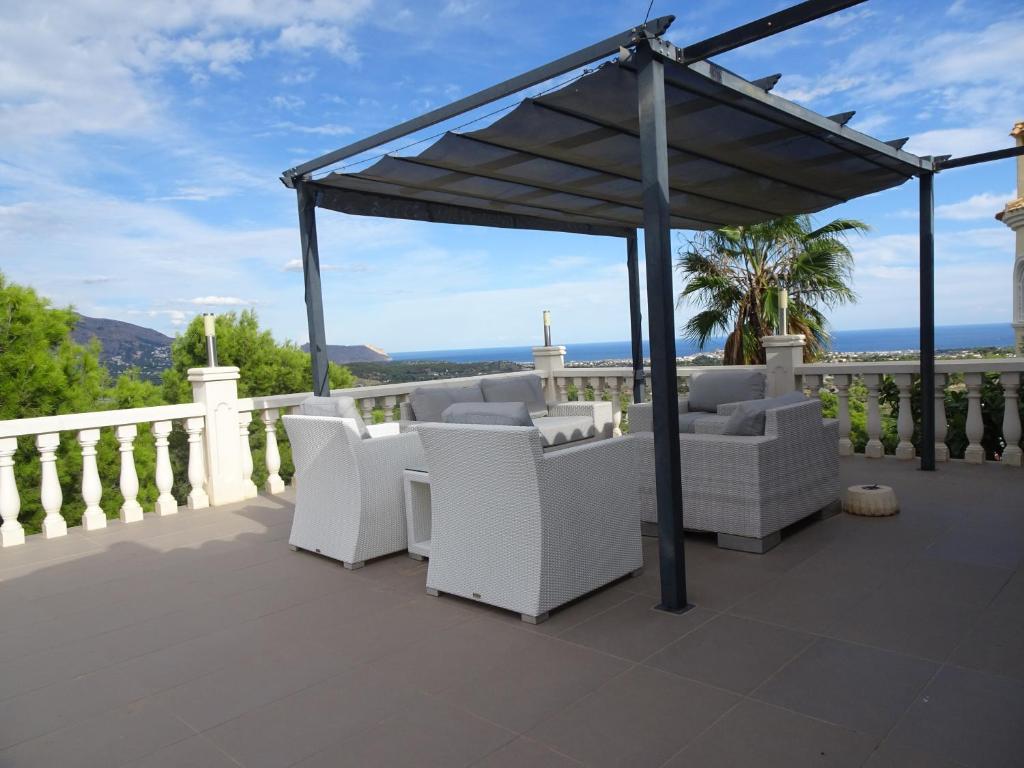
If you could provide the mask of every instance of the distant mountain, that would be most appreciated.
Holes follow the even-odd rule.
[[[327,345],[328,359],[333,362],[340,364],[363,362],[386,362],[391,360],[390,356],[382,349],[369,345]],[[303,344],[302,350],[308,352],[309,344]]]
[[[84,344],[94,337],[98,339],[102,347],[100,359],[114,378],[129,367],[138,367],[144,379],[159,380],[161,373],[171,365],[171,338],[155,330],[113,319],[93,318],[79,315],[71,336],[76,342]]]

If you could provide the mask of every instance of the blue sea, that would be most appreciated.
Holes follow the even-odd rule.
[[[889,352],[918,350],[919,346],[918,328],[895,328],[836,331],[832,332],[832,349],[836,352]],[[1013,331],[1009,323],[944,326],[936,326],[936,350],[957,350],[991,346],[1010,347],[1014,342]],[[517,362],[533,362],[531,346],[436,350],[390,353],[393,360],[412,360],[462,362],[506,361]],[[574,362],[608,360],[623,360],[631,358],[631,346],[629,340],[606,342],[576,343],[564,342],[567,349],[566,360]],[[677,354],[681,356],[694,354],[700,351],[695,345],[684,339],[677,339]],[[722,349],[724,339],[714,339],[705,346],[705,352]],[[644,341],[645,356],[649,353],[648,343]]]

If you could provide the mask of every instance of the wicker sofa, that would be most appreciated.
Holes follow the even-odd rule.
[[[456,384],[430,384],[414,389],[408,401],[400,404],[400,422],[406,430],[414,424],[442,421],[442,405],[466,402],[493,402],[514,401],[523,402],[527,405],[533,424],[540,432],[542,444],[545,450],[554,450],[577,444],[613,437],[613,416],[612,403],[601,401],[569,402],[545,402],[542,378],[535,374],[525,373],[485,377]]]
[[[717,533],[719,547],[762,553],[779,544],[782,528],[823,510],[832,510],[839,498],[838,427],[836,420],[822,420],[820,400],[813,399],[764,411],[764,435],[737,435],[719,434],[724,427],[722,420],[697,425],[695,434],[679,434],[682,481],[684,527]],[[629,407],[630,434],[644,437],[641,445],[641,519],[646,522],[657,522],[654,474],[654,452],[651,404],[645,403]],[[737,404],[719,406],[720,415],[728,417]]]
[[[418,427],[430,472],[433,515],[427,589],[430,594],[449,593],[519,613],[524,621],[535,623],[546,619],[549,611],[642,567],[640,520],[637,511],[637,463],[641,438],[626,437],[569,447],[559,451],[543,453],[541,434],[537,428],[428,423]]]

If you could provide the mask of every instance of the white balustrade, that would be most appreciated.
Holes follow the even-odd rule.
[[[877,374],[865,374],[863,378],[867,393],[867,411],[866,428],[868,439],[865,449],[865,456],[869,458],[880,458],[884,456],[884,447],[881,441],[881,422],[879,402],[880,384],[881,375]]]
[[[936,462],[945,462],[949,460],[949,449],[946,443],[948,432],[948,425],[945,404],[946,374],[939,373],[935,374],[934,391],[935,452]],[[925,389],[922,385],[922,400],[924,396]]]
[[[59,433],[45,433],[36,436],[36,447],[40,454],[41,470],[41,485],[40,500],[45,513],[43,524],[43,534],[45,538],[53,538],[67,535],[67,525],[60,513],[63,497],[56,465],[56,452],[59,446]]]
[[[203,439],[205,421],[204,417],[193,417],[185,420],[185,427],[188,438],[188,446],[189,450],[187,474],[190,486],[186,502],[187,508],[192,510],[203,509],[209,507],[209,498],[205,489],[206,479]]]
[[[82,525],[85,530],[93,530],[105,528],[107,524],[106,516],[103,510],[99,505],[102,495],[102,486],[98,471],[96,456],[97,452],[96,447],[100,439],[100,429],[88,429],[78,432],[78,440],[81,448],[82,462],[82,484],[81,488],[82,498],[86,505],[82,518]]]
[[[358,404],[361,410],[363,420],[367,423],[372,423],[373,417],[373,411],[375,403],[375,398],[371,397],[366,397],[359,400]]]
[[[900,373],[892,376],[898,388],[899,397],[897,421],[897,429],[899,441],[895,451],[896,458],[906,460],[915,459],[915,449],[912,441],[914,428],[911,394],[913,379],[912,375]]]
[[[1001,374],[1000,379],[1004,396],[1004,414],[1002,424],[1003,437],[1006,444],[1003,450],[1001,460],[1004,465],[1018,467],[1022,465],[1022,450],[1020,445],[1022,430],[1019,409],[1019,400],[1020,374],[1015,372]]]
[[[249,428],[252,418],[251,412],[245,411],[238,414],[238,426],[239,452],[241,460],[241,478],[244,498],[255,498],[258,494],[258,490],[252,479],[254,464],[250,443]]]
[[[20,511],[20,498],[14,472],[14,455],[17,450],[17,437],[8,437],[0,439],[0,522],[0,547],[8,547],[23,544],[25,540],[23,528],[18,519],[18,515]]]
[[[137,435],[137,428],[135,424],[116,426],[115,436],[119,444],[120,460],[120,472],[119,487],[124,501],[119,511],[121,521],[125,523],[140,522],[143,518],[143,510],[137,499],[139,484],[134,459],[134,441]]]
[[[170,460],[169,449],[169,436],[172,430],[172,423],[168,421],[159,421],[151,424],[151,431],[154,437],[156,455],[155,468],[155,481],[159,494],[155,504],[155,513],[160,516],[166,516],[178,513],[178,505],[171,492],[173,488],[173,472]]]
[[[613,436],[622,436],[621,425],[622,414],[621,393],[621,387],[622,381],[620,377],[615,376],[605,378],[605,388],[609,393],[612,405],[613,421]]]
[[[394,412],[397,402],[396,396],[390,395],[384,397],[384,420],[386,423],[390,423],[394,421]]]
[[[969,463],[980,464],[985,461],[985,453],[981,441],[984,435],[984,427],[981,403],[982,387],[984,375],[980,373],[966,373],[964,377],[967,388],[968,406],[965,429],[969,443],[965,451],[965,461]]]
[[[284,492],[285,484],[279,473],[281,462],[280,452],[277,441],[277,423],[279,415],[278,409],[272,408],[261,411],[261,419],[264,425],[266,438],[265,459],[268,475],[265,487],[266,491],[271,494],[278,494]]]
[[[833,382],[836,388],[837,408],[837,417],[839,430],[838,451],[840,456],[851,456],[854,452],[851,437],[851,423],[849,407],[849,390],[852,376],[845,374],[838,374],[833,377]]]
[[[576,401],[582,402],[585,401],[585,390],[584,379],[580,377],[575,377],[573,380],[576,390]]]

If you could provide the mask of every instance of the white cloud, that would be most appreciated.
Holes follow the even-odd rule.
[[[349,264],[333,264],[321,262],[320,267],[321,272],[338,272],[361,273],[371,270],[368,264],[358,262]],[[301,259],[297,258],[288,260],[282,268],[282,271],[289,272],[296,272],[301,273],[303,270]]]
[[[277,108],[292,111],[299,109],[305,105],[305,100],[300,97],[291,95],[275,95],[270,100],[271,105]]]
[[[955,203],[937,206],[935,210],[936,216],[943,219],[958,220],[990,219],[1005,207],[1006,203],[1016,198],[1015,193],[1008,192],[1003,194],[985,193],[974,195],[965,200]]]
[[[191,304],[199,306],[251,306],[258,303],[254,301],[230,296],[203,296],[190,299],[184,301]]]
[[[1006,130],[1002,129],[1002,123],[996,123],[997,127],[972,127],[930,130],[913,135],[905,147],[908,152],[919,155],[950,155],[958,157],[1000,148],[1008,143]],[[990,124],[994,121],[985,120]]]
[[[348,126],[332,123],[328,123],[313,125],[303,125],[288,121],[276,123],[273,127],[274,129],[287,132],[295,132],[318,135],[331,136],[347,135],[353,133],[353,129]]]

